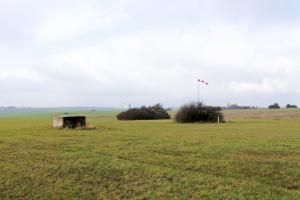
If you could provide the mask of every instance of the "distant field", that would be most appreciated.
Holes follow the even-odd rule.
[[[224,112],[227,119],[287,119],[300,118],[300,109],[247,109],[243,110],[225,110]]]
[[[99,129],[90,131],[76,130],[57,130],[51,128],[51,118],[54,114],[49,113],[37,114],[13,115],[0,118],[0,199],[300,199],[300,110],[294,109],[284,110],[246,110],[224,111],[227,120],[226,124],[176,124],[173,120],[150,121],[115,121],[115,112],[86,112],[89,123],[96,125]]]

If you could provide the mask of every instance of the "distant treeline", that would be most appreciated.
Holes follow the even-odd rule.
[[[255,106],[243,106],[236,104],[229,104],[226,106],[221,108],[224,109],[232,109],[230,110],[239,109],[256,109],[259,107]]]
[[[236,104],[227,104],[227,106],[221,108],[225,110],[227,109],[230,110],[247,109],[257,109],[260,107],[256,106],[243,106]],[[278,103],[274,103],[267,107],[270,109],[280,109],[281,107]],[[298,108],[298,106],[293,104],[288,104],[284,107],[287,108]]]
[[[271,105],[267,108],[272,109],[280,109],[281,108],[279,104],[277,103],[275,103]],[[288,104],[287,103],[286,108],[298,108],[298,106],[296,105]]]

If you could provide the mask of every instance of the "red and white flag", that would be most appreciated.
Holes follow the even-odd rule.
[[[204,81],[205,80],[198,79],[198,82],[201,83],[208,85],[208,82]]]

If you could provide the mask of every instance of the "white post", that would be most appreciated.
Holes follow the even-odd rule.
[[[220,117],[218,115],[218,125],[220,122]]]

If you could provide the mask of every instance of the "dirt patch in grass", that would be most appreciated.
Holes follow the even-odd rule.
[[[151,152],[155,153],[159,155],[163,155],[172,156],[179,157],[190,156],[194,154],[196,152],[191,151],[187,151],[171,150],[152,150]]]
[[[225,119],[229,120],[236,119],[278,119],[276,120],[285,119],[295,119],[300,118],[300,109],[290,110],[282,110],[274,111],[269,110],[265,109],[267,110],[247,110],[243,111],[239,110],[235,111],[224,111]]]

